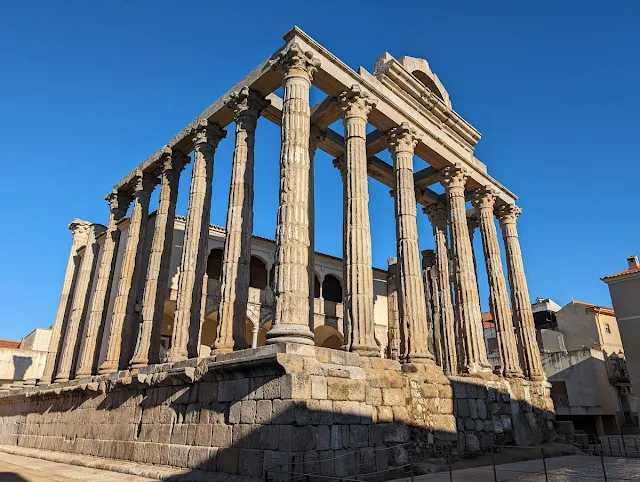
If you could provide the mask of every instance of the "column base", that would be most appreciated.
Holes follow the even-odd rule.
[[[422,364],[435,363],[435,357],[431,354],[416,354],[402,357],[401,358],[401,363],[411,363]]]
[[[101,375],[105,375],[118,371],[119,367],[117,362],[110,361],[106,360],[108,361],[103,362],[101,366],[99,367],[98,372]]]
[[[360,345],[358,346],[353,346],[349,351],[357,354],[361,356],[374,357],[380,357],[380,347],[375,347],[364,345]]]
[[[527,378],[525,379],[536,382],[541,382],[546,381],[546,377],[543,375],[534,375],[532,376],[525,377]]]
[[[166,362],[171,363],[172,363],[188,359],[189,358],[188,353],[189,352],[185,349],[187,348],[179,350],[175,349],[170,349],[167,354],[166,361]]]
[[[315,345],[314,339],[314,335],[307,325],[287,324],[275,324],[266,335],[266,345],[281,343],[295,343],[307,345]]]
[[[66,376],[58,376],[54,379],[54,383],[59,383],[66,382],[70,380],[70,378]]]
[[[78,371],[76,374],[75,378],[77,379],[86,378],[93,376],[93,373],[85,371]]]
[[[134,359],[130,361],[129,368],[129,370],[136,370],[136,371],[145,366],[147,366],[150,364],[148,360],[144,360],[137,358],[139,359]]]
[[[475,377],[488,379],[493,378],[497,378],[498,376],[494,374],[491,367],[478,364],[475,363],[468,366],[464,366],[459,368],[457,376],[466,377]]]
[[[515,378],[520,379],[524,378],[524,374],[520,371],[512,370],[505,370],[503,376],[506,378]]]

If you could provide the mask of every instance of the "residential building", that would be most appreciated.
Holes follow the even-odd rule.
[[[613,306],[617,315],[617,321],[622,341],[628,347],[635,347],[640,341],[640,263],[636,254],[627,258],[628,266],[626,270],[606,276],[600,279],[608,285]],[[630,350],[625,355],[627,365],[634,394],[640,394],[640,352],[636,350]]]
[[[20,342],[14,341],[0,340],[0,390],[6,390],[12,388],[17,388],[30,383],[35,384],[36,380],[41,378],[44,368],[52,330],[37,328],[26,336]]]

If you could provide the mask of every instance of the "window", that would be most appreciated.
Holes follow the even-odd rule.
[[[611,333],[610,325],[607,323],[605,323],[605,329],[606,333]]]

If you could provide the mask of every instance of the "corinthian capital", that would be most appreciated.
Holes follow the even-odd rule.
[[[427,206],[423,208],[423,212],[427,215],[432,225],[436,225],[441,226],[446,225],[447,219],[447,205],[439,201],[438,203]]]
[[[226,138],[226,131],[216,124],[214,123],[210,123],[206,120],[201,120],[198,126],[192,129],[191,133],[193,142],[196,147],[206,144],[214,148],[216,148],[221,139]]]
[[[134,196],[137,198],[142,198],[147,199],[150,197],[154,187],[159,183],[157,177],[149,173],[145,173],[140,170],[136,170],[134,178]]]
[[[446,189],[457,188],[464,188],[468,177],[468,171],[459,163],[455,163],[454,165],[445,167],[440,172],[441,178],[441,182]]]
[[[342,173],[344,169],[344,158],[342,157],[338,157],[332,161],[333,166],[337,169]]]
[[[353,85],[350,89],[343,92],[339,95],[340,107],[345,119],[352,117],[358,117],[366,120],[369,114],[378,102],[378,100],[372,97],[368,92],[364,91],[357,85]]]
[[[319,142],[326,139],[327,133],[326,129],[323,129],[316,126],[312,125],[310,129],[309,146],[310,151],[315,151]]]
[[[489,209],[493,210],[496,199],[496,191],[490,186],[485,186],[474,191],[471,198],[472,205],[479,210],[485,209]]]
[[[515,224],[517,219],[520,215],[522,211],[521,208],[517,207],[515,204],[511,203],[512,204],[504,205],[500,206],[497,210],[497,216],[501,224]]]
[[[266,99],[261,95],[245,86],[238,91],[231,94],[229,102],[226,104],[234,111],[236,122],[245,116],[253,120],[257,120],[263,110],[270,105],[270,101]]]
[[[416,146],[421,137],[419,133],[406,122],[402,122],[399,126],[392,128],[388,133],[389,149],[392,153],[403,152],[409,152],[413,153]]]
[[[190,157],[186,155],[180,151],[171,149],[167,146],[165,146],[162,151],[162,156],[161,160],[162,164],[162,172],[164,173],[170,171],[180,173],[184,168],[190,161]]]
[[[106,195],[104,199],[106,200],[109,206],[110,211],[112,215],[116,221],[122,219],[126,214],[131,203],[133,199],[131,194],[127,192],[119,190],[113,190],[112,192]]]
[[[307,76],[311,80],[315,72],[320,65],[320,61],[314,57],[313,51],[304,51],[298,43],[294,42],[285,51],[281,52],[274,64],[275,67],[283,71],[285,77],[302,74]]]
[[[73,244],[79,246],[86,244],[92,224],[88,222],[76,218],[67,226],[72,233],[73,239]]]

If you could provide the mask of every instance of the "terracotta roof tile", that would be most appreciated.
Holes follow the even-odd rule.
[[[0,348],[4,348],[15,349],[19,348],[20,343],[19,341],[1,340],[0,341]]]
[[[630,274],[636,273],[640,273],[640,267],[636,266],[629,268],[626,270],[603,277],[601,280],[604,280],[618,277]]]

